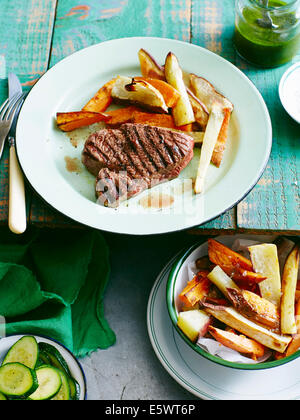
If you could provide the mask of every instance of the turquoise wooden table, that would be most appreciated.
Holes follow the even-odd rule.
[[[29,90],[47,69],[51,67],[65,57],[81,49],[106,40],[128,36],[154,36],[178,39],[204,47],[224,57],[239,67],[254,83],[263,95],[271,114],[274,132],[272,155],[263,176],[251,193],[236,207],[217,219],[194,230],[197,233],[217,232],[221,229],[229,232],[238,230],[256,232],[272,231],[299,234],[300,224],[299,199],[300,159],[300,127],[284,111],[278,98],[278,87],[280,79],[288,66],[272,70],[259,70],[249,65],[238,57],[233,47],[232,38],[234,26],[234,0],[25,0],[2,0],[0,6],[0,102],[7,98],[7,73],[13,71],[19,76],[25,89]],[[49,207],[28,186],[27,193],[28,219],[30,224],[57,226],[70,226],[72,222]],[[6,224],[8,216],[8,153],[6,149],[0,165],[0,223]],[[299,61],[300,55],[293,60]]]

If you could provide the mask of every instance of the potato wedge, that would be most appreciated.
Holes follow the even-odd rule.
[[[146,50],[142,49],[141,48],[138,54],[139,60],[140,61],[141,73],[143,77],[148,77],[165,81],[165,75],[164,68],[156,62],[156,61]]]
[[[213,105],[218,104],[223,109],[225,117],[223,123],[221,131],[216,143],[214,151],[212,157],[212,163],[219,167],[220,167],[223,157],[226,145],[228,134],[229,124],[231,116],[233,109],[233,105],[230,101],[217,91],[213,85],[205,79],[201,77],[191,74],[190,77],[191,90],[195,95],[205,106],[209,113],[212,111]]]
[[[137,81],[144,81],[150,84],[160,92],[164,98],[166,104],[168,108],[173,108],[177,103],[180,98],[180,95],[178,91],[169,84],[164,81],[158,79],[150,78],[135,77],[134,80]]]
[[[57,124],[59,129],[65,132],[69,132],[79,128],[91,125],[102,121],[107,122],[111,118],[107,114],[90,112],[80,111],[81,112],[58,113],[56,118]]]
[[[227,289],[228,294],[230,300],[239,313],[243,315],[254,322],[260,323],[276,332],[280,333],[280,317],[278,308],[270,302],[251,292],[243,290],[240,291],[236,289]]]
[[[297,282],[299,267],[300,254],[300,250],[299,246],[295,246],[295,247],[288,257],[284,267],[282,279],[282,287],[281,310],[281,330],[283,334],[297,334],[297,329],[295,315],[295,299]]]
[[[293,338],[286,352],[286,357],[290,356],[297,352],[300,348],[300,302],[299,300],[296,304],[295,313],[296,324],[297,332],[293,337]]]
[[[254,360],[256,360],[264,356],[266,350],[265,346],[264,346],[259,343],[244,336],[242,336],[230,331],[224,331],[220,329],[216,328],[212,326],[209,326],[208,330],[211,335],[219,342],[223,345],[236,351],[243,354],[248,355]]]
[[[155,88],[150,84],[144,81],[136,81],[133,79],[127,77],[119,76],[116,81],[113,87],[112,92],[112,97],[115,102],[119,103],[136,105],[146,109],[152,112],[159,113],[163,113],[168,114],[168,108],[161,93]]]
[[[84,111],[97,112],[102,112],[106,111],[109,106],[111,105],[112,101],[111,93],[114,85],[116,81],[116,77],[110,81],[100,88],[93,98],[84,106],[82,110]]]
[[[197,132],[193,131],[188,133],[191,137],[193,137],[195,145],[199,147],[202,146],[204,137],[204,132]]]
[[[225,297],[229,298],[228,289],[234,289],[239,290],[239,288],[231,278],[218,266],[216,266],[208,275],[208,279],[223,293]]]
[[[207,109],[209,113],[211,112],[213,107],[216,103],[219,104],[220,108],[224,109],[228,109],[232,112],[234,108],[232,103],[224,96],[216,90],[214,86],[207,80],[194,74],[190,74],[190,82],[191,90],[200,101],[204,104]]]
[[[205,129],[208,123],[209,115],[209,113],[207,109],[203,103],[196,97],[190,89],[187,89],[188,94],[189,98],[194,114],[195,120],[199,125],[201,129]]]
[[[207,173],[217,141],[223,124],[224,118],[224,113],[217,103],[216,105],[212,107],[212,108],[206,129],[204,137],[198,169],[194,190],[195,194],[199,194],[203,192],[205,180]]]
[[[192,342],[196,342],[199,337],[203,337],[207,332],[212,320],[210,316],[206,312],[202,310],[191,310],[189,311],[185,311],[180,313],[178,317],[177,325],[182,331]]]
[[[237,312],[235,308],[228,308],[224,307],[222,310],[218,309],[206,308],[206,312],[225,324],[252,339],[258,342],[264,346],[281,353],[285,352],[292,339],[291,337],[279,335],[251,321],[242,315]]]
[[[281,299],[281,280],[279,263],[278,258],[277,248],[275,244],[261,244],[248,247],[250,253],[251,259],[253,266],[255,272],[263,275],[266,279],[259,284],[260,289],[262,297],[270,301],[279,308]]]
[[[183,75],[182,70],[179,65],[177,57],[172,53],[170,52],[166,58],[165,69],[165,76],[168,83],[172,86],[179,92],[181,96],[177,104],[172,111],[176,127],[182,126],[195,122],[195,118],[192,106],[190,102],[186,87],[183,80]]]

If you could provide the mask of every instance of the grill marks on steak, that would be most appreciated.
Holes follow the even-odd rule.
[[[104,205],[115,208],[122,201],[132,197],[151,187],[163,182],[176,178],[192,159],[194,142],[190,136],[167,129],[138,124],[124,124],[118,129],[104,129],[90,136],[85,145],[82,157],[83,163],[92,174],[97,177],[96,192],[99,202]]]

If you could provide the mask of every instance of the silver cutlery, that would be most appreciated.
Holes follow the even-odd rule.
[[[10,130],[8,138],[9,146],[9,227],[12,232],[16,234],[20,234],[24,233],[27,227],[26,202],[25,187],[23,174],[18,161],[15,144],[15,137],[17,121],[25,96],[22,92],[22,86],[17,76],[13,74],[9,74],[8,80],[9,88],[9,98],[12,98],[16,95],[21,95],[21,98],[18,104]]]
[[[5,101],[0,107],[0,159],[1,159],[4,147],[5,141],[13,123],[16,114],[18,110],[19,105],[24,99],[25,95],[21,93],[16,93]]]

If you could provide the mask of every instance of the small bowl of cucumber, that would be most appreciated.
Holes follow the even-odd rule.
[[[82,368],[80,364],[73,354],[65,347],[61,344],[48,338],[40,336],[20,335],[14,335],[0,339],[0,400],[85,400],[87,394],[86,379]]]

